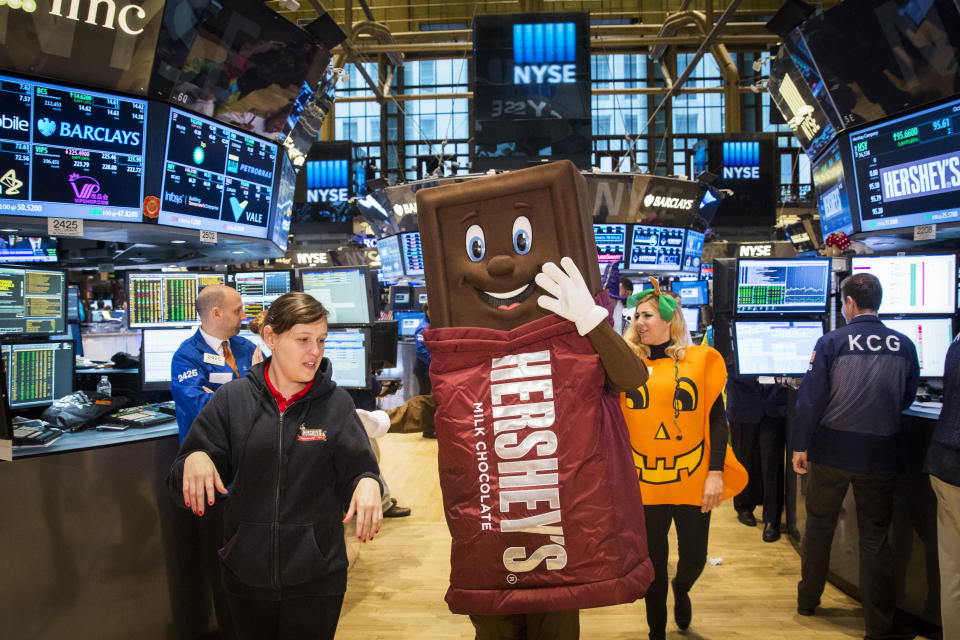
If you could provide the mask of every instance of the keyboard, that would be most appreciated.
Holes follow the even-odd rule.
[[[40,420],[30,420],[14,426],[13,437],[13,444],[17,446],[30,445],[45,445],[50,443],[64,434],[62,430],[48,426],[48,424]]]
[[[105,421],[137,428],[149,427],[159,424],[165,423],[170,421],[170,416],[161,412],[153,405],[140,405],[142,406],[129,407],[109,415],[105,419]]]
[[[162,402],[157,404],[156,406],[159,411],[165,414],[172,416],[176,416],[175,402],[171,400],[171,401]]]

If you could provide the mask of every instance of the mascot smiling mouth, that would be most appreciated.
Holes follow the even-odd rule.
[[[648,458],[634,449],[633,452],[635,464],[640,476],[640,481],[652,484],[665,484],[681,481],[680,470],[686,470],[688,477],[694,473],[701,463],[704,452],[704,441],[701,442],[685,453],[675,456],[672,464],[667,465],[667,459],[662,457],[654,458],[652,468],[649,464]]]
[[[536,289],[535,285],[532,281],[515,290],[501,293],[485,291],[477,288],[480,299],[490,306],[502,311],[508,311],[517,307],[531,296]]]

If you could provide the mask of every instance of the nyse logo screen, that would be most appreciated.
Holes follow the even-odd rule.
[[[759,158],[760,150],[760,143],[753,141],[739,141],[735,142],[723,142],[723,178],[739,180],[759,180],[760,176]]]
[[[337,159],[333,160],[317,160],[307,161],[305,166],[307,186],[306,197],[307,203],[328,203],[333,204],[345,202],[349,199],[349,176],[350,162],[346,159]]]
[[[571,22],[558,23],[515,24],[513,28],[514,65],[513,84],[555,84],[576,82],[576,37],[575,24]]]
[[[136,221],[141,219],[142,190],[147,102],[114,95],[80,90],[58,85],[33,82],[0,76],[0,213],[37,216]]]
[[[277,151],[276,145],[232,130],[204,118],[171,109],[170,113],[159,222],[168,225],[246,235],[263,238],[267,237],[267,229]]]

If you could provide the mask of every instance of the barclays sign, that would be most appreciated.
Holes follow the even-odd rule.
[[[559,84],[576,83],[576,36],[575,23],[571,22],[555,23],[513,24],[513,47],[514,55],[513,82],[520,85]]]

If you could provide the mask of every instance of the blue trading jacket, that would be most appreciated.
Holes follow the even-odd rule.
[[[193,335],[182,343],[174,355],[171,364],[171,391],[175,403],[180,443],[182,444],[195,418],[213,395],[203,391],[203,386],[215,391],[224,383],[210,381],[210,373],[233,373],[229,366],[204,362],[204,354],[217,355],[206,342],[198,329]],[[236,361],[239,377],[244,377],[250,367],[256,346],[245,338],[235,336],[229,340],[230,348]]]
[[[931,442],[926,461],[924,471],[948,483],[960,486],[960,336],[958,336],[947,350],[943,383],[943,406]]]
[[[808,459],[812,462],[856,473],[879,475],[895,475],[903,469],[900,414],[913,403],[919,380],[919,365],[915,346],[909,338],[884,326],[875,315],[859,315],[848,325],[826,334],[817,342],[808,372],[804,377],[799,390],[793,427],[793,450],[808,451]]]

